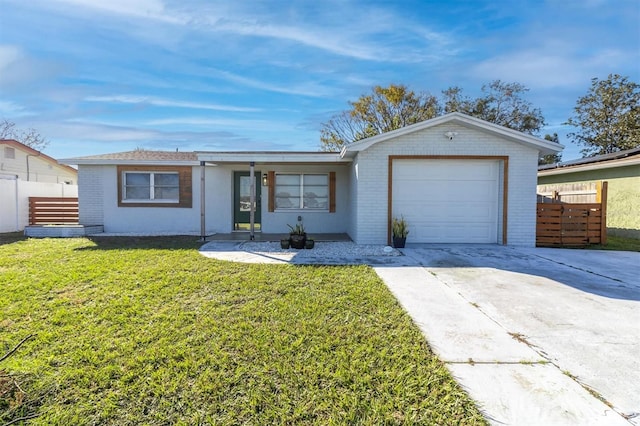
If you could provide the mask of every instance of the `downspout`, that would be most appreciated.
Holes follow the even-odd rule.
[[[255,166],[255,162],[250,162],[250,239],[251,241],[255,240],[255,203],[256,199],[255,176],[255,172],[254,168]]]
[[[27,154],[26,157],[26,161],[27,177],[27,181],[30,181],[30,166],[29,157],[33,157],[40,156],[41,153],[39,151],[38,154],[35,155],[31,154]]]
[[[200,235],[201,233],[200,241],[206,241],[206,233],[205,210],[205,161],[200,161],[200,170],[201,174],[200,179]]]

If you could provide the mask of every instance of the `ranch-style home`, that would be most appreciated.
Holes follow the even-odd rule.
[[[107,233],[188,234],[208,235],[241,232],[288,233],[287,225],[302,219],[308,233],[346,233],[357,244],[389,244],[392,218],[403,216],[409,225],[408,243],[477,243],[534,246],[536,229],[536,189],[538,156],[561,151],[560,145],[459,113],[452,113],[347,145],[341,152],[191,152],[136,151],[67,159],[61,162],[78,166],[80,224],[101,225]]]

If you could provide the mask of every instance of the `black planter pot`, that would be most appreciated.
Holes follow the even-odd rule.
[[[406,241],[406,237],[393,237],[393,246],[396,248],[404,248],[405,246]]]
[[[288,239],[282,239],[280,242],[282,250],[283,249],[289,249],[290,247],[290,240]]]
[[[303,249],[305,248],[306,238],[306,234],[302,235],[296,234],[294,234],[290,236],[290,242],[291,248],[298,249]]]
[[[305,241],[305,249],[313,249],[315,245],[315,241],[313,239],[309,239]]]

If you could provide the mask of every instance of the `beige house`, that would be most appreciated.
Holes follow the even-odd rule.
[[[57,183],[63,183],[73,185],[77,185],[77,170],[69,166],[60,164],[53,158],[45,154],[35,150],[15,140],[8,139],[0,139],[0,175],[11,176],[16,176],[20,180],[34,182]]]

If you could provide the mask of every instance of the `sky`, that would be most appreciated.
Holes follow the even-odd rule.
[[[542,111],[546,124],[541,134],[558,133],[564,146],[563,160],[581,158],[580,148],[565,136],[574,129],[563,124],[572,115],[577,99],[587,94],[593,78],[605,79],[614,72],[640,84],[640,0],[531,0],[455,1],[273,0],[267,1],[153,0],[0,0],[0,118],[15,122],[20,129],[35,128],[51,142],[44,152],[58,159],[139,149],[194,151],[278,150],[319,151],[321,125],[376,85],[403,84],[413,90],[438,96],[448,87],[459,86],[467,96],[480,96],[481,86],[495,80],[520,83],[530,89],[525,98]]]

